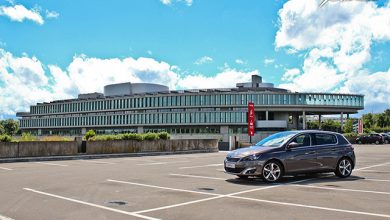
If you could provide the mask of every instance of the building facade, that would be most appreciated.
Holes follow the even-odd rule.
[[[238,83],[236,88],[208,89],[199,89],[171,91],[166,87],[161,85],[142,83],[138,84],[126,83],[109,85],[104,88],[104,94],[100,93],[80,94],[77,99],[63,100],[41,103],[30,107],[30,112],[21,112],[16,114],[20,119],[20,126],[23,132],[30,132],[36,135],[82,135],[91,128],[99,134],[105,134],[135,132],[142,133],[152,131],[167,131],[174,136],[189,135],[217,135],[226,141],[230,135],[239,135],[244,140],[247,136],[247,102],[254,102],[255,106],[256,133],[294,129],[306,129],[306,115],[319,115],[321,121],[321,115],[340,114],[341,119],[346,115],[353,114],[364,108],[364,95],[348,94],[320,93],[298,93],[274,87],[269,83],[263,83],[260,76],[254,75],[250,83]]]

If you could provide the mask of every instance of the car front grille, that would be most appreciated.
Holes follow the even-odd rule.
[[[236,158],[228,157],[225,159],[229,162],[236,162],[240,160],[240,158]]]
[[[225,171],[231,173],[240,173],[246,168],[231,168],[225,167]]]

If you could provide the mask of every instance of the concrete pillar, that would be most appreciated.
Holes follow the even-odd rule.
[[[269,116],[269,112],[267,110],[266,112],[266,118],[267,122],[269,119],[267,118],[269,118],[268,114]]]
[[[42,134],[42,129],[38,129],[38,136],[41,136]]]
[[[220,126],[220,135],[221,133],[223,137],[223,141],[225,142],[228,142],[229,140],[229,126]]]
[[[344,125],[343,116],[343,112],[341,112],[340,117],[341,131],[342,133],[343,129],[343,123]]]
[[[318,119],[319,123],[319,129],[321,129],[321,116],[320,114]]]
[[[137,133],[141,134],[144,133],[144,128],[141,126],[137,128]]]
[[[81,134],[84,135],[86,134],[86,128],[82,128],[81,130]]]
[[[304,110],[303,112],[303,116],[302,114],[303,122],[303,130],[307,129],[306,128],[306,114]]]

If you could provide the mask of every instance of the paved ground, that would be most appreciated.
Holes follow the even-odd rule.
[[[355,147],[358,165],[349,179],[339,179],[330,174],[285,178],[280,184],[266,184],[259,180],[240,180],[223,172],[223,161],[227,152],[197,154],[85,160],[15,163],[0,163],[0,220],[9,219],[180,219],[331,219],[390,219],[390,145],[361,145]]]

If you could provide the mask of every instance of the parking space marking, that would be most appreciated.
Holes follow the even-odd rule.
[[[377,179],[371,178],[366,178],[362,180],[372,181],[383,182],[390,182],[390,180]]]
[[[181,167],[178,169],[190,169],[195,168],[210,167],[217,166],[221,166],[224,164],[209,164],[207,165],[194,166],[188,167]]]
[[[68,165],[54,163],[40,162],[36,162],[37,164],[41,164],[46,165],[55,166],[68,167]]]
[[[245,200],[259,202],[273,204],[289,206],[306,208],[322,210],[338,212],[347,213],[364,215],[373,216],[379,217],[390,218],[390,215],[374,213],[357,211],[341,209],[332,208],[324,207],[319,206],[307,205],[296,203],[280,202],[276,201],[259,199],[245,197],[237,196],[230,196],[228,197],[233,198]]]
[[[1,215],[0,216],[0,220],[14,220],[14,219]]]
[[[188,192],[190,193],[203,194],[213,195],[215,197],[210,197],[208,198],[190,201],[188,202],[180,203],[172,205],[164,206],[151,209],[137,211],[133,213],[142,213],[156,211],[177,207],[193,204],[208,201],[217,199],[221,198],[230,197],[241,194],[257,191],[269,189],[277,187],[282,185],[284,184],[276,184],[269,186],[247,190],[242,191],[228,194],[203,193],[203,192],[188,190],[179,189],[164,187],[149,185],[136,183],[129,183],[131,184],[142,186],[157,188],[170,190]],[[295,184],[315,179],[313,178],[309,178],[311,179],[306,179],[292,182],[289,184]],[[112,181],[121,183],[125,183],[125,184],[130,182],[121,181],[107,180],[108,181]]]
[[[390,171],[386,171],[372,170],[359,170],[359,172],[369,172],[384,173],[390,173]]]
[[[185,161],[180,161],[164,162],[159,162],[149,163],[135,164],[138,165],[158,165],[169,164],[178,163],[182,163],[191,162],[187,160]]]
[[[82,201],[80,200],[78,200],[53,194],[40,191],[29,188],[23,188],[24,190],[32,192],[39,194],[48,196],[52,197],[69,201],[76,203],[85,205],[97,208],[103,209],[114,212],[124,214],[130,216],[137,217],[150,220],[159,220],[159,219],[146,216],[131,212],[123,211],[124,210],[115,209],[100,205]]]
[[[161,189],[175,191],[191,193],[199,194],[210,195],[216,196],[220,196],[221,194],[212,193],[197,191],[181,189],[172,188],[168,187],[155,186],[155,185],[144,184],[132,182],[117,180],[107,179],[107,181],[112,182],[125,184],[132,185],[141,186],[145,187]]]
[[[365,190],[361,190],[345,188],[341,188],[327,187],[318,186],[310,185],[301,185],[296,184],[292,185],[292,186],[308,188],[312,188],[319,189],[327,190],[344,191],[353,192],[368,193],[379,194],[390,195],[390,192],[373,191]]]
[[[0,167],[0,169],[10,171],[14,170],[13,169],[2,167]]]
[[[168,164],[166,163],[168,162],[155,162],[153,163],[147,163],[137,164],[135,165],[141,166],[156,165]]]
[[[370,166],[360,168],[356,169],[353,170],[355,171],[359,171],[372,168],[377,167],[383,166],[389,164],[390,164],[390,162],[385,162],[387,163],[383,163]]]
[[[175,176],[179,176],[186,177],[195,178],[210,179],[217,180],[221,180],[225,181],[227,179],[225,178],[210,177],[204,176],[193,175],[181,174],[176,174],[172,173],[168,175]]]
[[[101,164],[108,164],[112,165],[116,163],[106,162],[100,161],[96,161],[90,160],[92,161],[88,160],[78,160],[78,161],[90,163]]]

